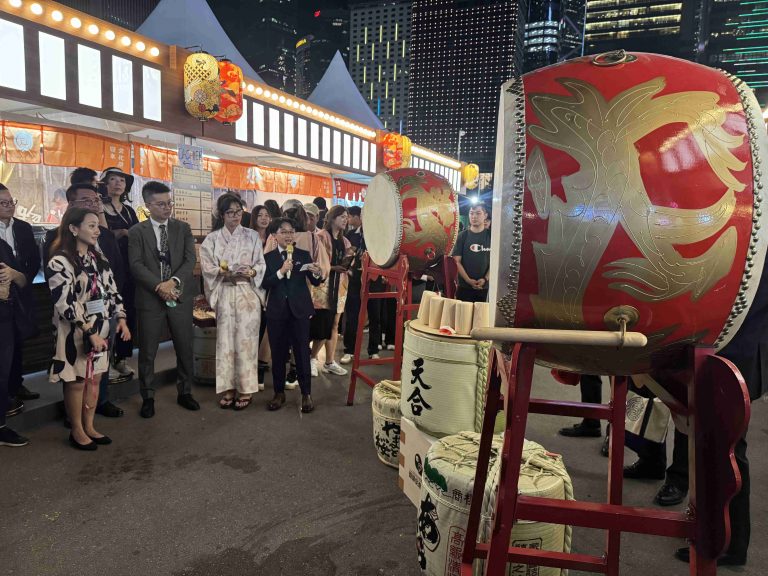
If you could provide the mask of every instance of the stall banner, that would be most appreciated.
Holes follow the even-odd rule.
[[[178,164],[178,156],[176,152],[166,149],[143,144],[133,144],[134,154],[134,167],[133,172],[138,175],[148,178],[166,181],[170,181],[172,177],[172,167]]]
[[[46,165],[53,166],[76,166],[75,153],[75,148],[76,134],[71,131],[44,126],[42,127],[43,147],[43,161]]]
[[[132,169],[131,164],[131,155],[130,144],[116,140],[104,139],[104,159],[101,165],[101,169],[109,167],[116,167],[127,173],[131,173]]]
[[[5,123],[3,127],[3,138],[6,161],[14,163],[39,164],[41,161],[41,153],[42,133],[40,125],[30,125],[10,123]]]
[[[348,180],[334,179],[336,202],[345,206],[349,206],[356,205],[361,206],[364,201],[367,190],[367,185],[346,181]]]

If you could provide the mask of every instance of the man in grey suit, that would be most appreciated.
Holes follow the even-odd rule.
[[[190,393],[193,368],[193,299],[195,295],[193,272],[196,260],[194,239],[189,225],[171,217],[173,205],[169,188],[161,182],[149,181],[142,188],[143,199],[151,218],[132,227],[129,232],[129,264],[136,283],[136,303],[139,325],[139,368],[140,390],[143,400],[140,415],[145,418],[154,417],[154,363],[165,319],[169,325],[177,358],[178,380],[178,404],[189,410],[199,410],[200,406]]]

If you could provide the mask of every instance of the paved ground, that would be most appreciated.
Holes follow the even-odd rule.
[[[167,386],[158,394],[156,418],[148,421],[138,418],[139,398],[135,396],[119,402],[128,414],[118,421],[99,420],[100,429],[116,442],[93,453],[79,453],[66,446],[67,431],[57,422],[27,431],[33,443],[25,449],[0,449],[1,518],[0,565],[1,575],[224,576],[415,575],[415,509],[397,488],[397,472],[378,462],[371,440],[370,390],[361,387],[355,408],[345,406],[346,377],[320,377],[313,384],[317,409],[312,415],[300,415],[298,391],[288,392],[289,403],[278,413],[268,413],[263,407],[271,395],[269,385],[248,410],[238,413],[217,409],[213,389],[200,387],[195,391],[204,408],[193,414],[176,406],[173,387]],[[598,455],[600,440],[570,440],[557,436],[556,429],[569,421],[536,415],[529,426],[528,437],[565,456],[579,499],[597,500],[605,498],[605,460]],[[766,455],[768,405],[761,401],[754,406],[750,438],[750,454],[753,464],[753,544],[748,568],[739,573],[763,576],[768,559],[765,542],[768,509]],[[671,557],[678,541],[629,535],[623,539],[622,575],[684,576],[688,570]],[[555,385],[544,370],[537,370],[537,396],[577,398],[577,389]],[[658,483],[630,482],[624,485],[626,503],[649,505]],[[602,533],[577,529],[574,538],[575,551],[596,552],[602,547]]]

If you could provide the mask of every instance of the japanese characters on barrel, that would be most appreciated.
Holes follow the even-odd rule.
[[[540,347],[539,361],[550,366],[584,373],[611,374],[641,373],[676,363],[686,344],[697,343],[723,348],[738,329],[756,292],[766,248],[763,172],[768,166],[768,138],[757,101],[748,86],[723,72],[666,56],[618,52],[594,57],[585,57],[533,72],[503,85],[500,107],[494,200],[490,299],[495,325],[528,328],[614,330],[624,327],[644,333],[650,342],[642,352],[611,348],[602,349],[556,346]]]

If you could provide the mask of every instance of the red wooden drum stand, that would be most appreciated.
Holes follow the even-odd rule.
[[[729,501],[740,490],[741,480],[733,455],[734,446],[746,430],[750,414],[749,399],[742,377],[731,362],[714,355],[712,348],[691,348],[690,353],[690,374],[686,388],[687,398],[673,408],[688,417],[690,469],[689,504],[686,513],[622,506],[623,463],[627,376],[613,376],[611,401],[608,405],[546,400],[531,398],[533,368],[537,353],[536,344],[518,342],[513,345],[511,359],[497,350],[492,358],[479,456],[474,486],[485,486],[495,417],[503,402],[506,415],[499,490],[494,512],[490,543],[477,543],[477,537],[483,497],[482,488],[474,491],[462,560],[462,576],[472,576],[473,559],[486,558],[484,575],[503,576],[508,562],[619,575],[620,533],[627,532],[688,539],[691,547],[690,575],[711,576],[717,573],[716,559],[728,545],[730,537]],[[611,422],[608,482],[608,500],[606,504],[548,499],[518,495],[518,479],[528,413],[603,419]],[[601,556],[509,547],[511,531],[516,520],[529,520],[607,530],[605,553]]]

